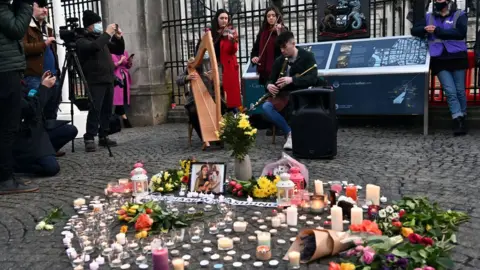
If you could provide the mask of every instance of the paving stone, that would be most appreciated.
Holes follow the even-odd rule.
[[[477,232],[480,228],[480,215],[478,194],[480,169],[480,130],[463,137],[452,137],[449,131],[437,131],[425,137],[415,130],[406,130],[387,128],[340,128],[338,135],[338,156],[332,160],[300,160],[309,168],[310,179],[343,180],[361,184],[374,183],[382,187],[382,193],[391,201],[402,196],[426,196],[448,208],[465,211],[472,216],[470,222],[461,227],[457,235],[459,244],[453,251],[453,259],[457,262],[456,269],[478,269],[480,244]],[[70,144],[66,147],[67,155],[59,159],[61,171],[56,177],[46,178],[23,177],[38,183],[41,189],[39,193],[0,196],[0,269],[71,269],[61,241],[61,223],[52,233],[37,232],[33,229],[37,221],[54,207],[63,205],[67,214],[73,215],[72,201],[80,196],[102,194],[107,182],[128,176],[135,162],[142,161],[150,175],[166,168],[177,167],[180,159],[193,156],[202,161],[226,161],[228,173],[233,173],[233,160],[227,150],[217,149],[201,151],[201,143],[194,133],[193,146],[188,148],[186,124],[166,124],[161,126],[127,129],[111,137],[119,141],[119,146],[112,149],[115,157],[109,157],[105,148],[93,153],[84,153],[82,140],[76,141],[74,154],[70,152]],[[280,158],[284,139],[278,136],[276,145],[271,145],[271,138],[264,135],[264,131],[260,131],[256,145],[250,152],[254,174],[258,176],[266,164]],[[302,267],[302,269],[328,269],[328,258],[316,264]]]

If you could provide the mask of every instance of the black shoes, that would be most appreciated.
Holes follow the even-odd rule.
[[[95,152],[97,149],[94,139],[84,139],[85,149],[86,152]],[[106,147],[107,145],[111,147],[117,146],[117,142],[108,138],[102,137],[104,138],[99,138],[99,142],[98,145],[102,147]]]
[[[85,151],[88,152],[95,152],[97,149],[96,145],[94,140],[93,139],[91,140],[84,140],[85,147]]]
[[[132,126],[128,118],[126,119],[122,119],[124,128],[132,128]]]
[[[465,135],[467,134],[467,130],[465,122],[466,118],[466,116],[461,116],[454,119],[453,120],[453,130],[454,136],[460,136]]]
[[[6,181],[1,181],[0,184],[0,195],[6,195],[11,194],[24,193],[35,192],[39,190],[39,186],[32,184],[27,184],[21,181],[16,180],[14,176],[9,177]]]
[[[108,138],[107,138],[104,137],[99,139],[99,146],[106,147],[107,145],[111,147],[117,146],[117,142]]]

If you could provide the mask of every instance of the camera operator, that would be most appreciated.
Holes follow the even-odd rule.
[[[38,186],[32,185],[26,185],[21,181],[15,179],[13,173],[13,164],[12,147],[14,140],[15,133],[17,132],[20,122],[21,108],[20,110],[22,88],[21,83],[23,72],[26,68],[25,57],[21,40],[26,32],[33,12],[32,7],[33,0],[14,0],[11,5],[9,0],[0,0],[0,108],[0,195],[6,194],[26,192],[32,192],[38,190]]]
[[[92,152],[96,151],[96,147],[94,139],[98,132],[100,146],[117,146],[116,142],[106,138],[109,131],[110,118],[112,114],[114,86],[114,72],[115,66],[112,60],[111,53],[121,55],[124,53],[125,46],[121,31],[116,24],[109,24],[104,32],[100,16],[92,11],[84,11],[82,20],[85,28],[85,32],[79,35],[76,42],[77,46],[77,51],[92,97],[91,97],[97,111],[91,106],[87,117],[86,134],[84,134],[85,152]],[[97,117],[97,113],[99,112],[100,124]]]

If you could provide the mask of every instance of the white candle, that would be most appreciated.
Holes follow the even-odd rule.
[[[353,209],[352,207],[351,210],[351,223],[352,225],[361,224],[363,221],[363,209],[354,205]]]
[[[315,194],[318,195],[324,195],[323,184],[324,183],[320,180],[316,180],[314,181],[315,187]]]
[[[85,199],[83,198],[79,198],[73,201],[74,205],[75,206],[80,207],[86,203]]]
[[[184,260],[181,258],[176,258],[172,260],[173,269],[176,270],[184,270]]]
[[[95,261],[100,265],[103,265],[105,263],[105,259],[103,257],[99,256],[100,257],[97,257]]]
[[[248,223],[243,221],[236,221],[235,223],[234,221],[233,227],[235,232],[245,232],[246,228]]]
[[[292,226],[297,226],[298,218],[298,212],[296,207],[295,206],[291,206],[287,208],[287,225]]]
[[[337,231],[343,231],[343,215],[342,208],[339,207],[335,205],[331,208],[331,218],[332,230]]]
[[[272,228],[273,227],[275,228],[280,227],[281,223],[281,219],[277,216],[273,217],[271,220],[272,224]]]
[[[99,265],[98,263],[94,261],[95,262],[90,263],[89,268],[90,266],[90,270],[98,270],[99,266]]]
[[[296,251],[292,251],[288,253],[289,260],[291,268],[292,267],[298,267],[300,264],[300,253]]]
[[[128,185],[129,181],[129,179],[119,179],[118,181],[120,185]]]
[[[367,184],[366,189],[366,201],[370,201],[374,204],[372,205],[380,205],[380,187],[372,184]]]
[[[124,245],[125,243],[125,235],[124,233],[120,233],[116,235],[116,240],[119,244]]]
[[[268,232],[261,232],[257,234],[258,244],[258,246],[266,246],[271,247],[271,234]]]
[[[280,222],[282,223],[285,223],[286,221],[286,215],[283,213],[278,213],[278,215],[276,215],[280,218]]]
[[[225,250],[233,248],[233,240],[229,238],[223,237],[218,239],[218,249],[223,250]]]

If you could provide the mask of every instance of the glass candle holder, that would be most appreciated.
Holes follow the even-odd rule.
[[[293,269],[299,269],[300,267],[300,253],[296,251],[292,251],[288,253],[289,263],[290,268]]]
[[[188,231],[189,231],[190,239],[192,243],[197,243],[201,242],[204,235],[204,224],[202,223],[195,223],[190,227]]]

